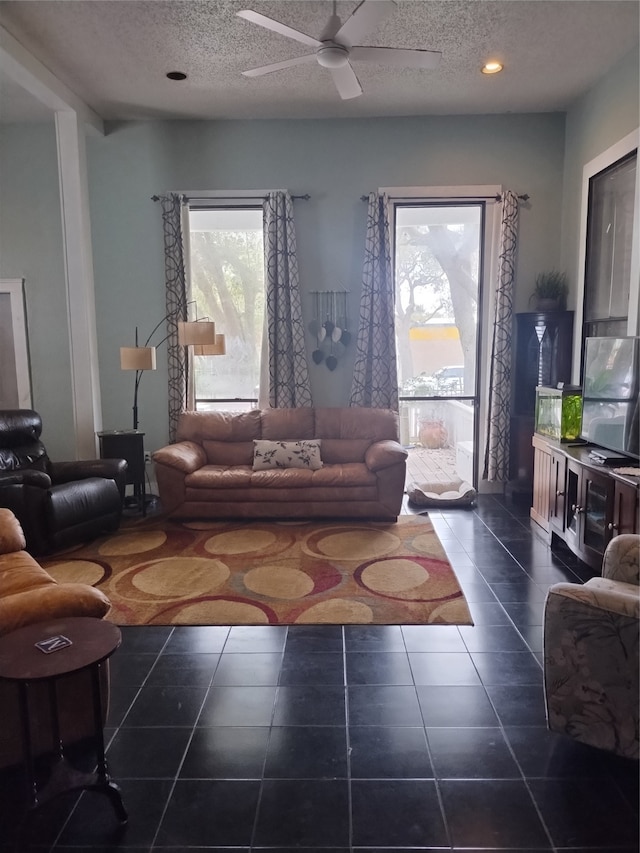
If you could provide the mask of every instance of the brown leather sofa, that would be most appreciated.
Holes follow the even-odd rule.
[[[99,590],[81,583],[58,584],[24,549],[26,543],[22,528],[15,515],[7,508],[0,508],[0,635],[4,635],[29,624],[74,616],[104,617],[110,609],[109,599]],[[91,733],[93,723],[89,673],[85,671],[57,680],[57,689],[61,730],[65,745],[79,740]],[[0,767],[16,764],[22,759],[22,749],[18,696],[15,684],[0,681]],[[44,685],[35,683],[30,686],[29,703],[35,754],[46,752],[53,748],[51,737],[49,695]],[[108,703],[108,671],[102,668],[104,713]]]
[[[399,443],[398,415],[392,410],[353,408],[307,408],[255,410],[239,414],[224,412],[184,412],[179,419],[176,442],[154,452],[153,457],[162,509],[174,518],[360,518],[390,520],[397,518],[401,508],[405,482],[407,452]],[[278,442],[319,440],[322,466],[314,470],[288,467],[254,471],[254,443],[257,439]]]
[[[19,519],[26,538],[27,550],[34,555],[43,554],[91,539],[103,533],[116,530],[120,522],[126,483],[126,461],[121,459],[101,459],[63,462],[52,462],[41,439],[42,421],[38,413],[30,409],[0,410],[0,507],[10,508]]]

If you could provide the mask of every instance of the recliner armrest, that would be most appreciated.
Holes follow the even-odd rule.
[[[620,534],[611,540],[605,551],[602,568],[602,576],[611,580],[639,585],[640,581],[640,535],[630,534]]]
[[[0,554],[7,554],[22,550],[26,547],[26,542],[23,530],[16,516],[10,509],[4,508],[0,508]]]
[[[53,483],[58,484],[95,477],[103,477],[117,481],[119,477],[126,475],[127,463],[125,459],[108,459],[82,460],[50,463],[49,469]]]
[[[189,441],[182,441],[159,449],[152,454],[153,463],[158,463],[178,470],[185,474],[190,474],[207,464],[207,457],[204,448],[195,442]]]
[[[405,461],[408,455],[407,450],[402,447],[397,441],[388,439],[376,442],[367,449],[365,455],[365,462],[368,468],[373,472],[380,470]]]
[[[549,588],[547,596],[546,609],[550,607],[554,597],[568,599],[577,604],[603,611],[605,613],[614,613],[635,618],[640,618],[640,589],[637,585],[603,578],[593,578],[583,585],[574,583],[565,582],[554,584]]]
[[[44,472],[33,469],[23,469],[4,472],[0,472],[0,489],[5,486],[22,485],[26,485],[38,487],[46,489],[51,486],[51,478]]]

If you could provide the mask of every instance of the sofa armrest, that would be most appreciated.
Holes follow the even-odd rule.
[[[189,441],[182,441],[159,449],[152,454],[154,463],[158,463],[178,470],[185,474],[190,474],[207,464],[207,458],[203,447],[195,442]]]
[[[605,551],[602,568],[602,577],[614,580],[638,585],[640,581],[640,535],[628,534],[621,534],[611,540]]]
[[[99,590],[86,584],[78,583],[64,583],[24,591],[0,598],[0,635],[37,622],[74,616],[83,616],[101,618],[107,614],[111,605],[106,595]]]
[[[374,443],[366,450],[365,457],[365,462],[369,470],[375,472],[391,466],[405,461],[409,453],[395,440],[383,440]]]
[[[23,550],[26,546],[26,540],[21,526],[18,520],[14,514],[10,509],[0,508],[0,554],[6,554]]]

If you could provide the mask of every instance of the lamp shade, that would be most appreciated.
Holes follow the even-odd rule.
[[[223,334],[216,334],[215,339],[215,344],[203,344],[194,346],[193,353],[196,356],[214,356],[226,354],[225,335]]]
[[[121,369],[126,370],[156,370],[156,347],[120,347],[120,361]]]
[[[184,346],[201,345],[215,345],[216,340],[215,323],[210,321],[188,321],[190,322],[178,321],[178,340],[179,344]]]

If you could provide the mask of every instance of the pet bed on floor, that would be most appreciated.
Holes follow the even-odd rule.
[[[459,479],[448,482],[410,484],[407,489],[407,493],[410,503],[419,506],[438,508],[465,506],[470,506],[475,502],[476,491],[469,482]]]

